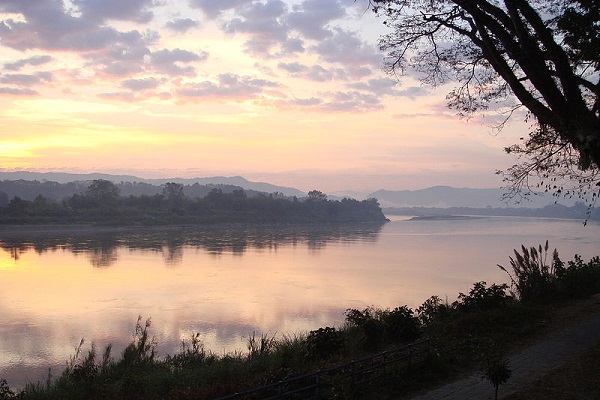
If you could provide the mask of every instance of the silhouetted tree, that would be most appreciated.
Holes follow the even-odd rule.
[[[222,190],[217,188],[213,188],[205,197],[206,200],[213,201],[217,202],[222,200],[224,198],[224,194]]]
[[[165,196],[170,203],[180,203],[184,198],[183,185],[178,183],[172,182],[168,182],[164,184],[162,192],[163,196]]]
[[[317,190],[313,190],[309,192],[308,193],[308,199],[312,201],[326,201],[327,199],[327,195],[322,192]]]
[[[11,216],[21,216],[25,215],[26,211],[30,204],[30,202],[25,200],[18,196],[16,196],[6,205],[5,209],[6,213]]]
[[[519,155],[519,163],[504,172],[505,182],[516,192],[529,187],[529,177],[537,177],[538,184],[557,194],[574,191],[583,196],[586,191],[598,192],[600,172],[600,111],[598,74],[600,67],[600,9],[597,0],[576,0],[572,1],[548,0],[533,1],[521,0],[369,0],[375,12],[388,18],[383,22],[395,30],[381,39],[381,47],[389,52],[386,64],[389,72],[404,74],[409,67],[419,72],[424,83],[435,86],[454,80],[458,84],[447,96],[449,106],[465,116],[494,107],[500,107],[506,118],[499,128],[517,109],[526,109],[535,126],[527,138],[505,151]]]
[[[7,205],[9,200],[9,196],[5,193],[6,192],[0,191],[0,207],[3,207]]]
[[[86,196],[93,200],[99,205],[109,205],[114,203],[119,196],[120,191],[118,187],[112,182],[107,180],[99,179],[93,181],[90,185],[86,191]]]

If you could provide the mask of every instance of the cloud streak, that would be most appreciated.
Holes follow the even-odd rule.
[[[48,55],[41,56],[34,56],[27,58],[18,60],[13,62],[5,63],[3,69],[13,71],[17,71],[24,67],[29,66],[40,66],[48,63],[52,61],[54,58]]]
[[[182,18],[169,21],[165,24],[166,28],[176,32],[184,34],[189,30],[200,26],[200,22],[189,18]]]
[[[190,100],[197,99],[229,100],[236,101],[242,101],[256,98],[267,89],[278,87],[278,83],[261,79],[257,79],[247,76],[241,76],[233,74],[223,74],[218,76],[217,82],[207,81],[191,84],[181,88],[177,92],[178,95]]]

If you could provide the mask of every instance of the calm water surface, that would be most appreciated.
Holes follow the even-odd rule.
[[[585,228],[581,221],[493,217],[456,220],[409,221],[398,218],[384,225],[357,225],[326,227],[305,227],[152,231],[148,232],[0,232],[0,378],[7,379],[12,388],[46,379],[49,367],[54,376],[58,375],[82,338],[101,349],[110,342],[116,355],[130,342],[138,315],[152,320],[151,332],[158,342],[159,356],[179,351],[181,341],[198,331],[206,348],[220,354],[236,350],[245,350],[245,338],[253,333],[289,334],[342,324],[346,308],[417,306],[433,294],[453,301],[459,292],[467,292],[475,281],[505,283],[508,279],[496,264],[509,265],[508,258],[519,245],[534,246],[549,240],[551,248],[556,247],[564,261],[579,253],[586,260],[600,253],[600,224],[591,221]]]

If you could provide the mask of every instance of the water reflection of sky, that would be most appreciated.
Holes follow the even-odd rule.
[[[242,336],[248,337],[253,332],[297,332],[342,322],[344,308],[336,304],[339,288],[331,291],[329,296],[322,292],[319,268],[314,267],[315,258],[329,246],[347,246],[359,242],[371,247],[376,241],[382,225],[340,226],[326,228],[315,226],[303,227],[195,230],[115,232],[98,231],[68,232],[15,232],[0,234],[0,280],[11,290],[0,292],[0,375],[20,385],[31,379],[43,379],[47,366],[62,367],[82,337],[100,347],[111,342],[117,351],[129,342],[137,316],[151,317],[161,354],[174,353],[182,341],[199,331],[206,348],[220,353],[246,348]]]
[[[577,252],[588,259],[600,250],[600,224],[591,224],[584,228],[579,221],[558,221],[484,218],[464,221],[394,221],[383,226],[304,227],[158,231],[142,232],[54,232],[0,233],[0,279],[5,290],[0,291],[0,375],[14,385],[45,378],[48,365],[62,367],[82,337],[100,348],[112,342],[117,353],[130,341],[138,315],[152,319],[151,333],[155,335],[162,355],[176,351],[182,341],[198,331],[207,349],[220,353],[234,349],[245,350],[245,339],[254,332],[289,334],[342,323],[344,309],[370,306],[393,307],[406,304],[413,308],[433,294],[452,301],[460,291],[466,292],[474,281],[503,282],[507,279],[495,264],[507,264],[513,248],[539,244],[547,239],[568,260]]]

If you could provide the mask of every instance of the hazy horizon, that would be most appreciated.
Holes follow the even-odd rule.
[[[344,179],[340,179],[340,175],[329,176],[292,173],[288,175],[284,173],[278,174],[262,174],[220,173],[202,175],[187,171],[143,171],[127,170],[107,171],[93,170],[85,171],[66,169],[61,170],[57,169],[50,170],[16,169],[12,170],[0,168],[0,173],[20,173],[18,172],[49,174],[80,174],[87,175],[96,174],[116,176],[130,176],[146,180],[163,179],[186,179],[229,178],[240,177],[254,183],[264,183],[296,189],[306,192],[317,189],[328,193],[343,192],[351,192],[370,193],[380,190],[396,191],[411,190],[420,190],[438,186],[447,186],[457,188],[482,189],[500,189],[501,186],[469,184],[450,177],[445,181],[439,180],[439,177],[423,177],[419,179],[409,176],[404,177],[403,182],[400,184],[397,176],[390,177],[380,176],[375,179],[371,176],[352,176],[348,175]],[[380,187],[368,184],[370,180],[379,183],[389,183],[389,185]],[[409,183],[414,179],[415,183]]]

